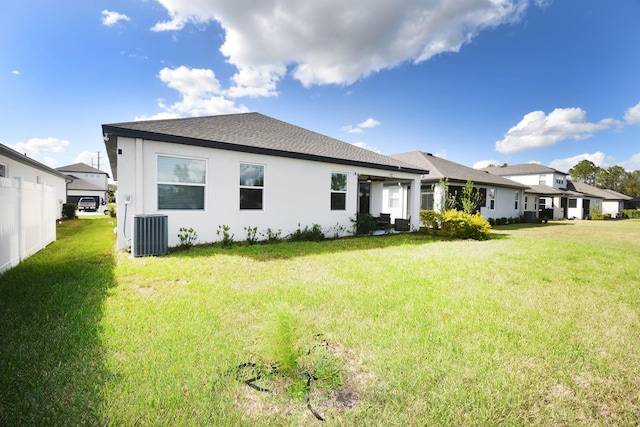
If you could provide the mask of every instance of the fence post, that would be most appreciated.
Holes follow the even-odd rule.
[[[16,207],[17,232],[18,242],[18,255],[19,263],[23,262],[24,254],[24,238],[25,229],[24,231],[23,210],[23,177],[14,177],[14,183],[17,188]]]

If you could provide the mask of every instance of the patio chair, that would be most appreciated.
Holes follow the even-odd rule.
[[[390,216],[390,214],[386,213],[381,213],[379,217],[377,218],[378,224],[379,227],[385,229],[389,227],[391,223]]]

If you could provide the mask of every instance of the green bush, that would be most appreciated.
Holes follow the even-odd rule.
[[[611,215],[607,213],[595,213],[591,215],[591,219],[594,220],[606,220],[611,219]]]
[[[73,219],[77,218],[76,211],[77,213],[77,204],[71,203],[64,203],[62,207],[62,218],[67,219]]]
[[[465,239],[484,240],[488,239],[490,233],[491,227],[488,221],[478,213],[472,215],[464,212],[450,210],[442,213],[442,234],[448,238],[461,239]]]
[[[107,207],[109,214],[110,217],[115,217],[117,216],[116,203],[109,203],[107,206]]]
[[[376,230],[378,225],[377,221],[371,214],[365,213],[357,213],[355,219],[350,220],[354,223],[355,229],[355,235],[367,235]]]
[[[310,229],[307,225],[304,229],[300,229],[300,224],[298,224],[298,229],[288,237],[290,241],[321,241],[325,239],[325,236],[320,225],[314,223]]]
[[[620,211],[622,212],[624,218],[640,219],[640,209],[624,209]]]
[[[442,214],[438,213],[433,210],[422,210],[420,213],[420,217],[422,226],[428,229],[437,230],[441,228],[442,220]]]

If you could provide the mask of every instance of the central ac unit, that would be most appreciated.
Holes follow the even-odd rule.
[[[133,237],[132,252],[134,257],[159,255],[168,254],[168,219],[167,215],[149,214],[145,215],[134,215],[133,222]]]

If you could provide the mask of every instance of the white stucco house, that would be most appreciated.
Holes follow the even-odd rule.
[[[65,201],[67,180],[65,175],[0,143],[0,273],[20,262],[56,240],[56,220],[61,217],[62,205]]]
[[[109,177],[108,173],[84,163],[77,163],[57,168],[55,169],[65,174],[69,177],[71,181],[68,186],[67,191],[67,203],[73,203],[77,204],[80,198],[87,197],[91,197],[95,199],[98,206],[106,204],[108,200],[108,183]]]
[[[470,178],[481,197],[481,201],[478,209],[481,215],[488,219],[523,217],[525,211],[534,210],[537,200],[532,199],[525,203],[524,195],[529,186],[480,170],[471,168],[421,151],[414,151],[390,156],[421,168],[429,170],[430,174],[422,176],[421,187],[421,209],[442,211],[442,200],[448,196],[444,194],[445,189],[444,181],[447,180],[449,195],[460,195],[466,183]]]
[[[609,214],[612,218],[616,218],[620,216],[621,210],[625,209],[625,204],[632,200],[632,197],[623,194],[609,189],[602,189],[585,183],[569,181],[568,188],[583,194],[589,194],[594,199],[599,200],[600,204],[600,208],[603,214]],[[569,204],[571,205],[573,201],[569,200]],[[591,208],[593,212],[593,205]]]
[[[203,117],[104,124],[102,130],[114,180],[118,181],[117,206],[117,247],[121,249],[132,245],[132,223],[134,216],[159,214],[167,216],[169,246],[178,246],[180,228],[194,228],[201,242],[219,241],[216,231],[226,225],[237,241],[246,238],[245,227],[258,227],[258,236],[268,229],[281,231],[283,237],[299,228],[319,224],[328,235],[334,235],[335,230],[353,230],[353,219],[358,211],[365,211],[375,216],[384,213],[383,187],[392,184],[402,189],[406,211],[398,214],[410,218],[413,229],[419,229],[420,192],[410,190],[420,187],[420,177],[429,172],[416,166],[293,125],[258,113],[246,113]],[[368,185],[369,193],[365,195],[359,191],[364,184]]]
[[[569,175],[565,173],[552,168],[537,164],[518,164],[513,165],[483,168],[484,171],[527,185],[530,189],[524,194],[525,199],[532,197],[539,197],[538,209],[540,217],[551,219],[588,219],[592,211],[601,211],[603,198],[588,191],[580,191],[569,181]]]

